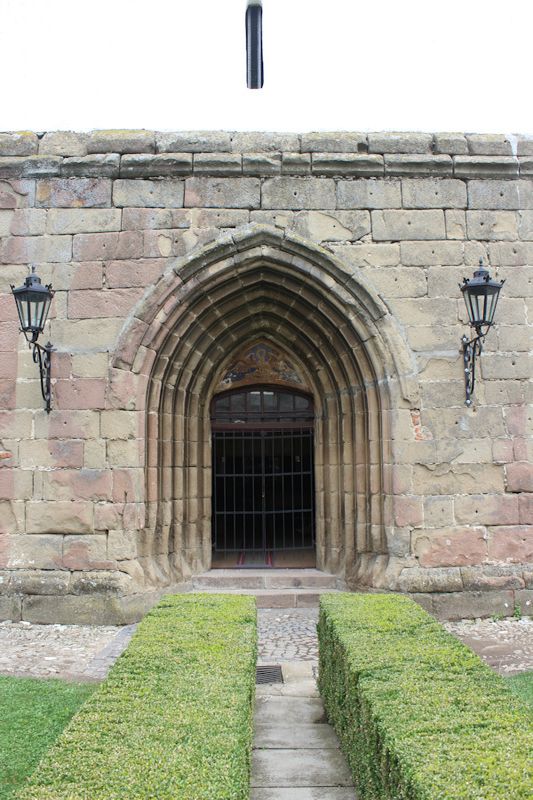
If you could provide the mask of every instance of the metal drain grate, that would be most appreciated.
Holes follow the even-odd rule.
[[[265,665],[256,667],[256,684],[264,684],[283,683],[282,669],[280,665]]]

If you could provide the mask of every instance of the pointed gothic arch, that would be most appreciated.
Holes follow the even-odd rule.
[[[145,488],[142,497],[147,519],[139,544],[141,562],[150,582],[170,581],[209,568],[211,550],[211,462],[209,424],[209,404],[225,368],[249,343],[261,339],[290,354],[312,392],[316,413],[315,458],[318,566],[348,578],[364,574],[369,583],[382,574],[389,557],[387,545],[391,498],[391,409],[418,406],[414,361],[399,328],[384,302],[358,273],[325,250],[290,233],[263,226],[246,226],[185,259],[175,260],[127,322],[113,360],[109,402],[123,402],[123,396],[112,385],[126,381],[137,408],[146,410]]]

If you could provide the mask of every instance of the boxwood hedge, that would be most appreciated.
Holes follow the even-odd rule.
[[[360,800],[527,800],[533,798],[533,720],[528,709],[474,653],[442,628],[433,618],[409,598],[396,595],[362,594],[340,594],[321,597],[319,624],[319,685],[329,719],[334,725],[351,768]]]
[[[82,707],[41,763],[27,786],[16,795],[22,800],[171,800],[247,800],[249,793],[253,703],[255,684],[256,641],[256,614],[254,597],[187,594],[166,597],[141,622],[128,648],[111,670],[108,678]]]

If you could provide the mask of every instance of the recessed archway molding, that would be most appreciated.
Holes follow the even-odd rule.
[[[238,229],[185,258],[171,260],[164,275],[145,296],[126,323],[112,364],[110,406],[122,395],[113,392],[113,378],[128,371],[136,409],[146,409],[145,493],[146,525],[141,534],[140,557],[148,579],[159,584],[209,568],[211,553],[211,452],[209,404],[225,368],[247,344],[260,338],[289,353],[311,386],[316,412],[315,443],[317,566],[368,585],[384,585],[390,560],[387,544],[391,519],[392,409],[418,407],[416,367],[401,330],[382,298],[362,275],[324,249],[292,233],[257,224]]]

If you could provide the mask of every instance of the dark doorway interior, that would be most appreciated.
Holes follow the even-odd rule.
[[[306,567],[315,565],[314,517],[313,438],[313,400],[307,395],[274,387],[254,387],[221,393],[214,398],[211,411],[213,446],[213,567]]]

